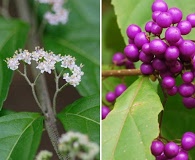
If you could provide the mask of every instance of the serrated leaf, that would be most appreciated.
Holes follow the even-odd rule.
[[[128,38],[126,34],[126,30],[129,25],[132,24],[136,24],[138,25],[144,30],[145,23],[150,20],[152,19],[151,16],[152,15],[151,6],[154,1],[152,0],[142,1],[144,0],[123,0],[125,1],[117,0],[112,0],[112,4],[114,5],[115,14],[117,15],[117,20],[119,27],[121,30],[122,35],[125,40],[125,41],[127,45],[128,39]],[[181,9],[183,14],[183,19],[185,19],[187,14],[194,13],[194,11],[195,5],[194,0],[190,0],[186,3],[187,2],[182,0],[174,1],[170,0],[166,0],[167,5],[168,3],[169,8],[173,7],[177,7]],[[190,35],[186,37],[188,38],[192,38],[193,39],[194,32],[192,33],[190,33]]]
[[[0,159],[5,160],[32,160],[35,158],[35,154],[37,150],[40,140],[42,134],[43,126],[43,118],[40,114],[34,113],[14,113],[12,114],[11,114],[0,117],[0,153],[1,157]]]
[[[157,137],[159,133],[158,119],[158,115],[162,109],[162,105],[161,104],[160,99],[156,93],[148,77],[140,77],[137,81],[132,84],[117,100],[115,104],[114,108],[108,115],[104,121],[103,119],[102,127],[103,125],[102,134],[102,144],[103,160],[119,160],[123,159],[142,160],[146,160],[146,159],[150,160],[155,158],[151,154],[150,150],[150,146],[153,139]]]
[[[100,112],[99,95],[95,95],[83,98],[82,98],[76,101],[72,104],[66,107],[65,108],[63,111],[58,114],[58,117],[62,123],[66,131],[70,130],[77,131],[88,135],[90,139],[91,140],[97,143],[100,143],[100,116],[99,118]]]
[[[99,42],[100,40],[99,33],[100,28],[99,27],[99,9],[100,5],[98,0],[84,0],[80,1],[76,0],[71,0],[66,3],[67,7],[70,11],[68,24],[55,27],[47,27],[47,31],[44,37],[44,43],[46,48],[51,50],[59,54],[65,55],[69,54],[76,57],[78,65],[80,63],[84,64],[83,71],[84,71],[84,75],[80,84],[77,88],[79,92],[82,96],[87,96],[99,93],[100,89],[99,88],[100,84],[99,80],[100,74],[99,66],[100,67],[100,48]]]
[[[5,100],[7,96],[9,88],[12,78],[12,74],[13,72],[9,69],[7,67],[6,61],[5,63],[6,58],[11,57],[18,48],[22,48],[24,45],[26,40],[28,29],[28,25],[18,20],[7,20],[0,18],[0,62],[0,111]]]

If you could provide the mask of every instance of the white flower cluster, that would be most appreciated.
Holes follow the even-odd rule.
[[[52,5],[52,11],[49,11],[45,13],[44,17],[48,22],[49,24],[54,25],[58,25],[59,23],[64,24],[66,24],[68,20],[69,11],[68,10],[63,8],[64,2],[64,0],[36,0],[40,3],[43,3]]]
[[[52,70],[56,69],[55,68],[56,63],[61,63],[61,67],[70,70],[71,74],[69,73],[64,73],[63,78],[64,80],[65,78],[66,82],[75,87],[76,86],[80,84],[81,78],[84,74],[85,73],[81,71],[82,66],[83,67],[81,63],[80,66],[77,66],[75,62],[76,60],[75,58],[69,55],[68,56],[64,55],[66,56],[57,55],[52,52],[48,52],[43,49],[36,47],[35,50],[36,51],[30,52],[26,50],[21,50],[21,49],[15,52],[14,56],[12,58],[8,58],[7,57],[6,62],[8,66],[11,70],[17,70],[20,63],[20,61],[22,61],[30,65],[32,60],[36,62],[37,63],[37,67],[36,68],[40,70],[41,73],[47,72],[47,73],[51,74]]]
[[[41,150],[37,156],[36,155],[36,160],[50,160],[53,155],[52,153],[46,150],[42,150],[42,152]]]
[[[70,157],[78,158],[82,160],[93,160],[98,153],[99,152],[99,148],[97,144],[89,141],[88,137],[85,135],[78,132],[74,132],[70,131],[65,134],[63,134],[59,140],[59,150],[63,155],[67,155]]]

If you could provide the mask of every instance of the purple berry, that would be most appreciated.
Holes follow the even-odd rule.
[[[149,43],[145,43],[142,47],[142,51],[146,54],[150,54],[150,47]]]
[[[188,21],[189,21],[192,27],[195,27],[195,13],[191,13],[193,14],[189,14],[186,19]]]
[[[175,43],[179,41],[181,37],[181,33],[179,29],[176,27],[170,27],[166,30],[165,34],[165,38],[168,42]]]
[[[179,22],[177,26],[179,29],[181,33],[181,35],[186,35],[190,33],[192,28],[192,27],[189,21],[185,20],[183,20]]]
[[[182,100],[183,103],[186,108],[191,109],[195,108],[195,98],[191,97],[184,97]]]
[[[154,56],[152,54],[148,55],[141,51],[139,57],[140,60],[145,63],[150,63],[153,59]]]
[[[125,55],[122,53],[118,52],[114,54],[112,60],[112,61],[115,65],[120,66],[124,65]]]
[[[153,62],[152,60],[152,65],[155,70],[160,71],[161,71],[161,72],[166,70],[167,68],[167,67],[164,60],[156,58],[154,58]]]
[[[141,29],[138,25],[132,24],[130,25],[129,25],[126,31],[127,35],[130,39],[134,39],[137,34],[137,33],[141,32]]]
[[[160,35],[162,33],[162,29],[158,24],[154,23],[153,24],[151,28],[151,33],[155,35]]]
[[[179,152],[179,148],[178,145],[173,142],[170,142],[166,144],[164,150],[165,156],[168,158],[172,158],[176,157]]]
[[[142,63],[140,67],[140,69],[142,73],[142,74],[146,75],[150,75],[151,74],[154,72],[154,69],[150,63]]]
[[[139,60],[139,51],[137,47],[135,46],[137,45],[131,44],[130,44],[125,47],[124,52],[126,56],[130,61],[135,62]]]
[[[135,44],[140,50],[144,44],[149,42],[149,39],[147,37],[145,32],[141,32],[139,33],[135,36],[134,41]]]
[[[188,153],[185,151],[181,150],[178,154],[173,160],[188,160]]]
[[[114,102],[116,98],[115,92],[111,92],[111,91],[107,93],[106,96],[106,100],[109,102]]]
[[[102,119],[105,119],[108,114],[110,111],[109,107],[105,106],[102,106]]]
[[[194,136],[191,136],[190,134],[186,134],[182,136],[181,143],[182,148],[186,151],[188,151],[195,147],[195,140]]]
[[[183,40],[179,46],[179,49],[182,55],[184,55],[186,57],[190,57],[194,55],[195,51],[195,44],[190,40]]]
[[[182,84],[181,86],[180,84],[178,91],[182,97],[191,97],[194,93],[194,88],[193,84]]]
[[[156,18],[156,22],[160,27],[165,28],[169,27],[172,23],[172,17],[170,13],[166,12],[161,12]]]
[[[165,12],[168,10],[168,4],[167,6],[166,2],[158,0],[159,1],[155,1],[152,5],[151,10],[152,8],[152,12],[156,11],[160,11]]]
[[[194,77],[193,73],[191,72],[185,72],[184,74],[183,72],[182,79],[185,83],[191,83],[193,81]]]
[[[169,46],[171,47],[168,47],[165,53],[165,57],[167,61],[172,61],[177,60],[177,59],[179,56],[179,49],[178,48],[174,46]]]
[[[167,160],[167,158],[163,152],[161,155],[156,157],[156,160]]]
[[[172,65],[170,67],[170,71],[174,74],[181,72],[183,68],[183,66],[181,62],[177,60],[176,62],[172,63]]]
[[[128,60],[125,62],[125,65],[126,69],[135,69],[134,63]]]
[[[157,156],[161,155],[164,150],[164,146],[163,142],[159,141],[160,140],[156,140],[152,142],[150,149],[151,149],[151,153],[155,156]]]
[[[148,21],[145,25],[145,31],[150,33],[151,31],[152,26],[154,22],[152,21]]]
[[[120,84],[116,86],[115,89],[115,94],[118,98],[127,88],[125,84]]]
[[[156,21],[156,19],[161,12],[162,11],[156,11],[152,13],[152,18],[155,23]]]
[[[165,53],[165,52],[167,48],[167,44],[166,46],[165,42],[160,39],[155,39],[151,41],[150,44],[150,52],[155,55],[159,55]]]
[[[178,90],[177,86],[175,86],[169,89],[167,89],[167,94],[171,96],[172,96],[176,95]]]
[[[164,77],[162,80],[162,86],[167,89],[170,89],[174,87],[175,85],[175,79],[173,77],[167,76],[169,77]]]
[[[175,7],[171,8],[168,10],[168,13],[170,13],[172,17],[172,23],[175,24],[180,22],[182,18],[183,14],[182,16],[182,11],[179,9]]]

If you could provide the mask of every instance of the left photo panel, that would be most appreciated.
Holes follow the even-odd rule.
[[[99,0],[27,0],[0,0],[0,86],[0,160],[100,160],[100,60],[100,10],[101,4]]]

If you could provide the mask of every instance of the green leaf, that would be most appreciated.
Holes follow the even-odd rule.
[[[139,160],[143,160],[147,159],[150,160],[155,158],[151,154],[150,150],[150,146],[153,139],[157,137],[159,133],[158,119],[158,115],[162,109],[162,105],[161,104],[160,99],[156,93],[148,77],[140,77],[137,81],[132,84],[117,100],[115,104],[114,108],[108,115],[104,121],[103,119],[102,127],[103,125],[102,134],[102,144],[103,160],[117,160],[126,159]]]
[[[99,10],[100,6],[99,1],[95,0],[84,0],[80,1],[76,0],[72,0],[67,2],[67,7],[70,11],[69,20],[66,25],[54,26],[48,26],[47,31],[44,37],[44,44],[46,48],[55,52],[58,54],[61,53],[62,55],[69,54],[77,58],[76,64],[80,64],[80,63],[84,64],[83,70],[84,72],[81,83],[77,88],[79,92],[82,96],[86,96],[99,93],[100,84],[99,80],[100,74],[99,66],[100,68],[100,47],[99,43],[100,39],[99,34],[100,36],[99,19]]]
[[[39,145],[42,133],[43,127],[43,118],[40,114],[34,113],[29,113],[25,112],[27,113],[15,113],[7,115],[0,117],[0,151],[1,159],[4,160],[34,160],[37,149]]]
[[[104,13],[103,11],[102,22],[102,55],[103,59],[102,60],[102,64],[112,64],[112,57],[114,53],[119,52],[123,52],[125,44],[122,36],[118,27],[116,20],[116,16],[115,16],[113,7],[109,6],[109,8],[107,5],[107,9]]]
[[[144,30],[145,23],[150,20],[152,19],[151,16],[152,15],[151,6],[154,1],[152,0],[142,1],[144,0],[123,0],[125,1],[117,0],[112,0],[112,4],[114,5],[115,14],[117,15],[117,20],[119,27],[121,30],[122,35],[125,40],[125,41],[127,45],[128,39],[128,38],[126,34],[126,30],[129,25],[132,24],[136,24],[140,26]],[[177,7],[181,9],[183,14],[183,19],[185,19],[186,15],[194,12],[195,5],[194,0],[189,0],[186,4],[186,1],[178,0],[179,1],[166,0],[167,5],[168,3],[169,8],[173,7]],[[191,35],[186,37],[190,38],[193,38],[193,36],[195,32],[189,34]]]
[[[65,108],[63,111],[58,114],[58,117],[62,123],[65,129],[65,130],[69,131],[70,130],[77,131],[88,135],[90,139],[91,140],[97,143],[100,143],[100,116],[99,118],[100,112],[99,97],[98,95],[94,95],[88,97],[82,98],[76,101],[72,104],[66,107]]]
[[[12,78],[12,74],[13,72],[9,69],[7,67],[6,61],[5,63],[6,58],[11,57],[17,49],[23,47],[25,43],[27,35],[28,29],[28,25],[18,20],[7,20],[0,18],[0,62],[0,111],[5,100],[7,96],[9,88]]]

